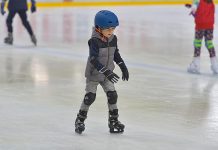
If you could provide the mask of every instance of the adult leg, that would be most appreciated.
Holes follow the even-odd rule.
[[[4,40],[5,43],[8,44],[13,44],[13,25],[12,27],[13,20],[14,16],[15,18],[16,12],[13,12],[9,11],[8,18],[7,16],[6,23],[8,31],[8,35]]]
[[[32,29],[30,24],[27,18],[27,15],[26,10],[22,10],[18,12],[19,15],[21,19],[24,26],[28,32],[31,38],[31,40],[36,46],[37,42],[37,41]]]
[[[28,32],[31,37],[33,34],[33,32],[29,22],[27,19],[27,17],[26,10],[21,10],[19,11],[18,12],[18,13],[24,26]]]

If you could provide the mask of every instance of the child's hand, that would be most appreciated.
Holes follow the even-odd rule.
[[[193,15],[191,16],[195,17],[195,12],[191,11],[189,15]]]
[[[35,0],[31,0],[31,4],[32,2],[31,7],[31,11],[32,13],[36,12],[36,4]]]
[[[31,11],[32,13],[36,12],[36,6],[34,5],[31,6]]]
[[[196,14],[196,8],[193,7],[192,9],[191,7],[191,11],[189,15],[192,15],[194,18]]]
[[[119,64],[119,66],[122,72],[122,80],[125,81],[125,80],[128,81],[129,77],[129,73],[127,68],[124,62],[123,62]]]
[[[106,77],[107,79],[113,83],[117,83],[119,79],[119,76],[114,73],[110,70],[105,68],[106,69],[103,69],[101,73],[103,73]]]
[[[104,73],[107,75],[105,75],[109,81],[111,81],[113,83],[117,83],[119,79],[119,76],[114,73],[110,70],[108,70]]]
[[[195,17],[196,9],[194,7],[193,8],[191,4],[185,4],[185,7],[192,10],[191,11],[189,14],[189,15],[193,15],[191,16]]]
[[[5,11],[1,9],[1,13],[3,16],[6,12]]]
[[[5,5],[5,3],[1,3],[1,14],[4,15],[6,13],[4,9]]]
[[[185,4],[186,9],[187,8],[191,8],[193,6],[190,4]]]

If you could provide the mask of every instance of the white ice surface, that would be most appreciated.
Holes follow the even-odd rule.
[[[14,45],[10,47],[0,42],[0,150],[218,150],[218,77],[212,74],[207,50],[203,46],[201,60],[201,75],[192,75],[187,73],[186,69],[192,59],[193,51],[194,24],[192,17],[188,15],[189,11],[182,6],[148,6],[144,7],[114,7],[102,8],[98,7],[47,9],[38,9],[38,13],[28,16],[38,39],[38,46],[34,47],[31,42],[17,15],[14,21]],[[116,31],[120,52],[129,69],[131,79],[127,82],[119,81],[116,87],[119,96],[118,103],[120,114],[120,121],[126,125],[125,133],[118,135],[109,134],[107,124],[107,100],[105,94],[99,85],[96,101],[91,107],[86,122],[86,129],[83,135],[74,134],[74,121],[85,92],[85,80],[84,73],[88,52],[88,46],[87,42],[90,37],[95,13],[101,9],[109,9],[115,12],[120,19],[120,25]],[[0,38],[2,42],[6,34],[5,17],[0,17]],[[215,25],[214,44],[217,48],[218,33]],[[118,66],[114,72],[121,76]]]

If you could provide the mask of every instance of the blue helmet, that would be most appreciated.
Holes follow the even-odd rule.
[[[117,17],[113,12],[106,10],[102,10],[98,12],[95,16],[95,21],[94,19],[95,26],[97,26],[103,29],[106,29],[111,27],[115,27],[119,25],[119,22]]]

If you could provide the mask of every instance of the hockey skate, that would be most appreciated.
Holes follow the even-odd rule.
[[[37,44],[37,40],[34,34],[33,36],[32,34],[31,39],[31,40],[36,47]]]
[[[189,73],[200,74],[200,57],[194,57],[193,60],[189,66],[187,70]]]
[[[85,126],[84,122],[87,117],[87,111],[83,111],[81,109],[77,115],[77,117],[75,121],[75,132],[79,134],[80,134],[85,130]]]
[[[216,57],[212,57],[210,58],[211,60],[211,70],[212,70],[214,74],[218,74],[218,63]]]
[[[4,43],[11,45],[13,44],[13,38],[12,33],[8,33],[8,38],[7,36],[4,40]]]
[[[123,133],[124,131],[125,125],[121,123],[118,119],[118,110],[116,109],[112,111],[109,111],[109,114],[108,125],[110,133]]]

